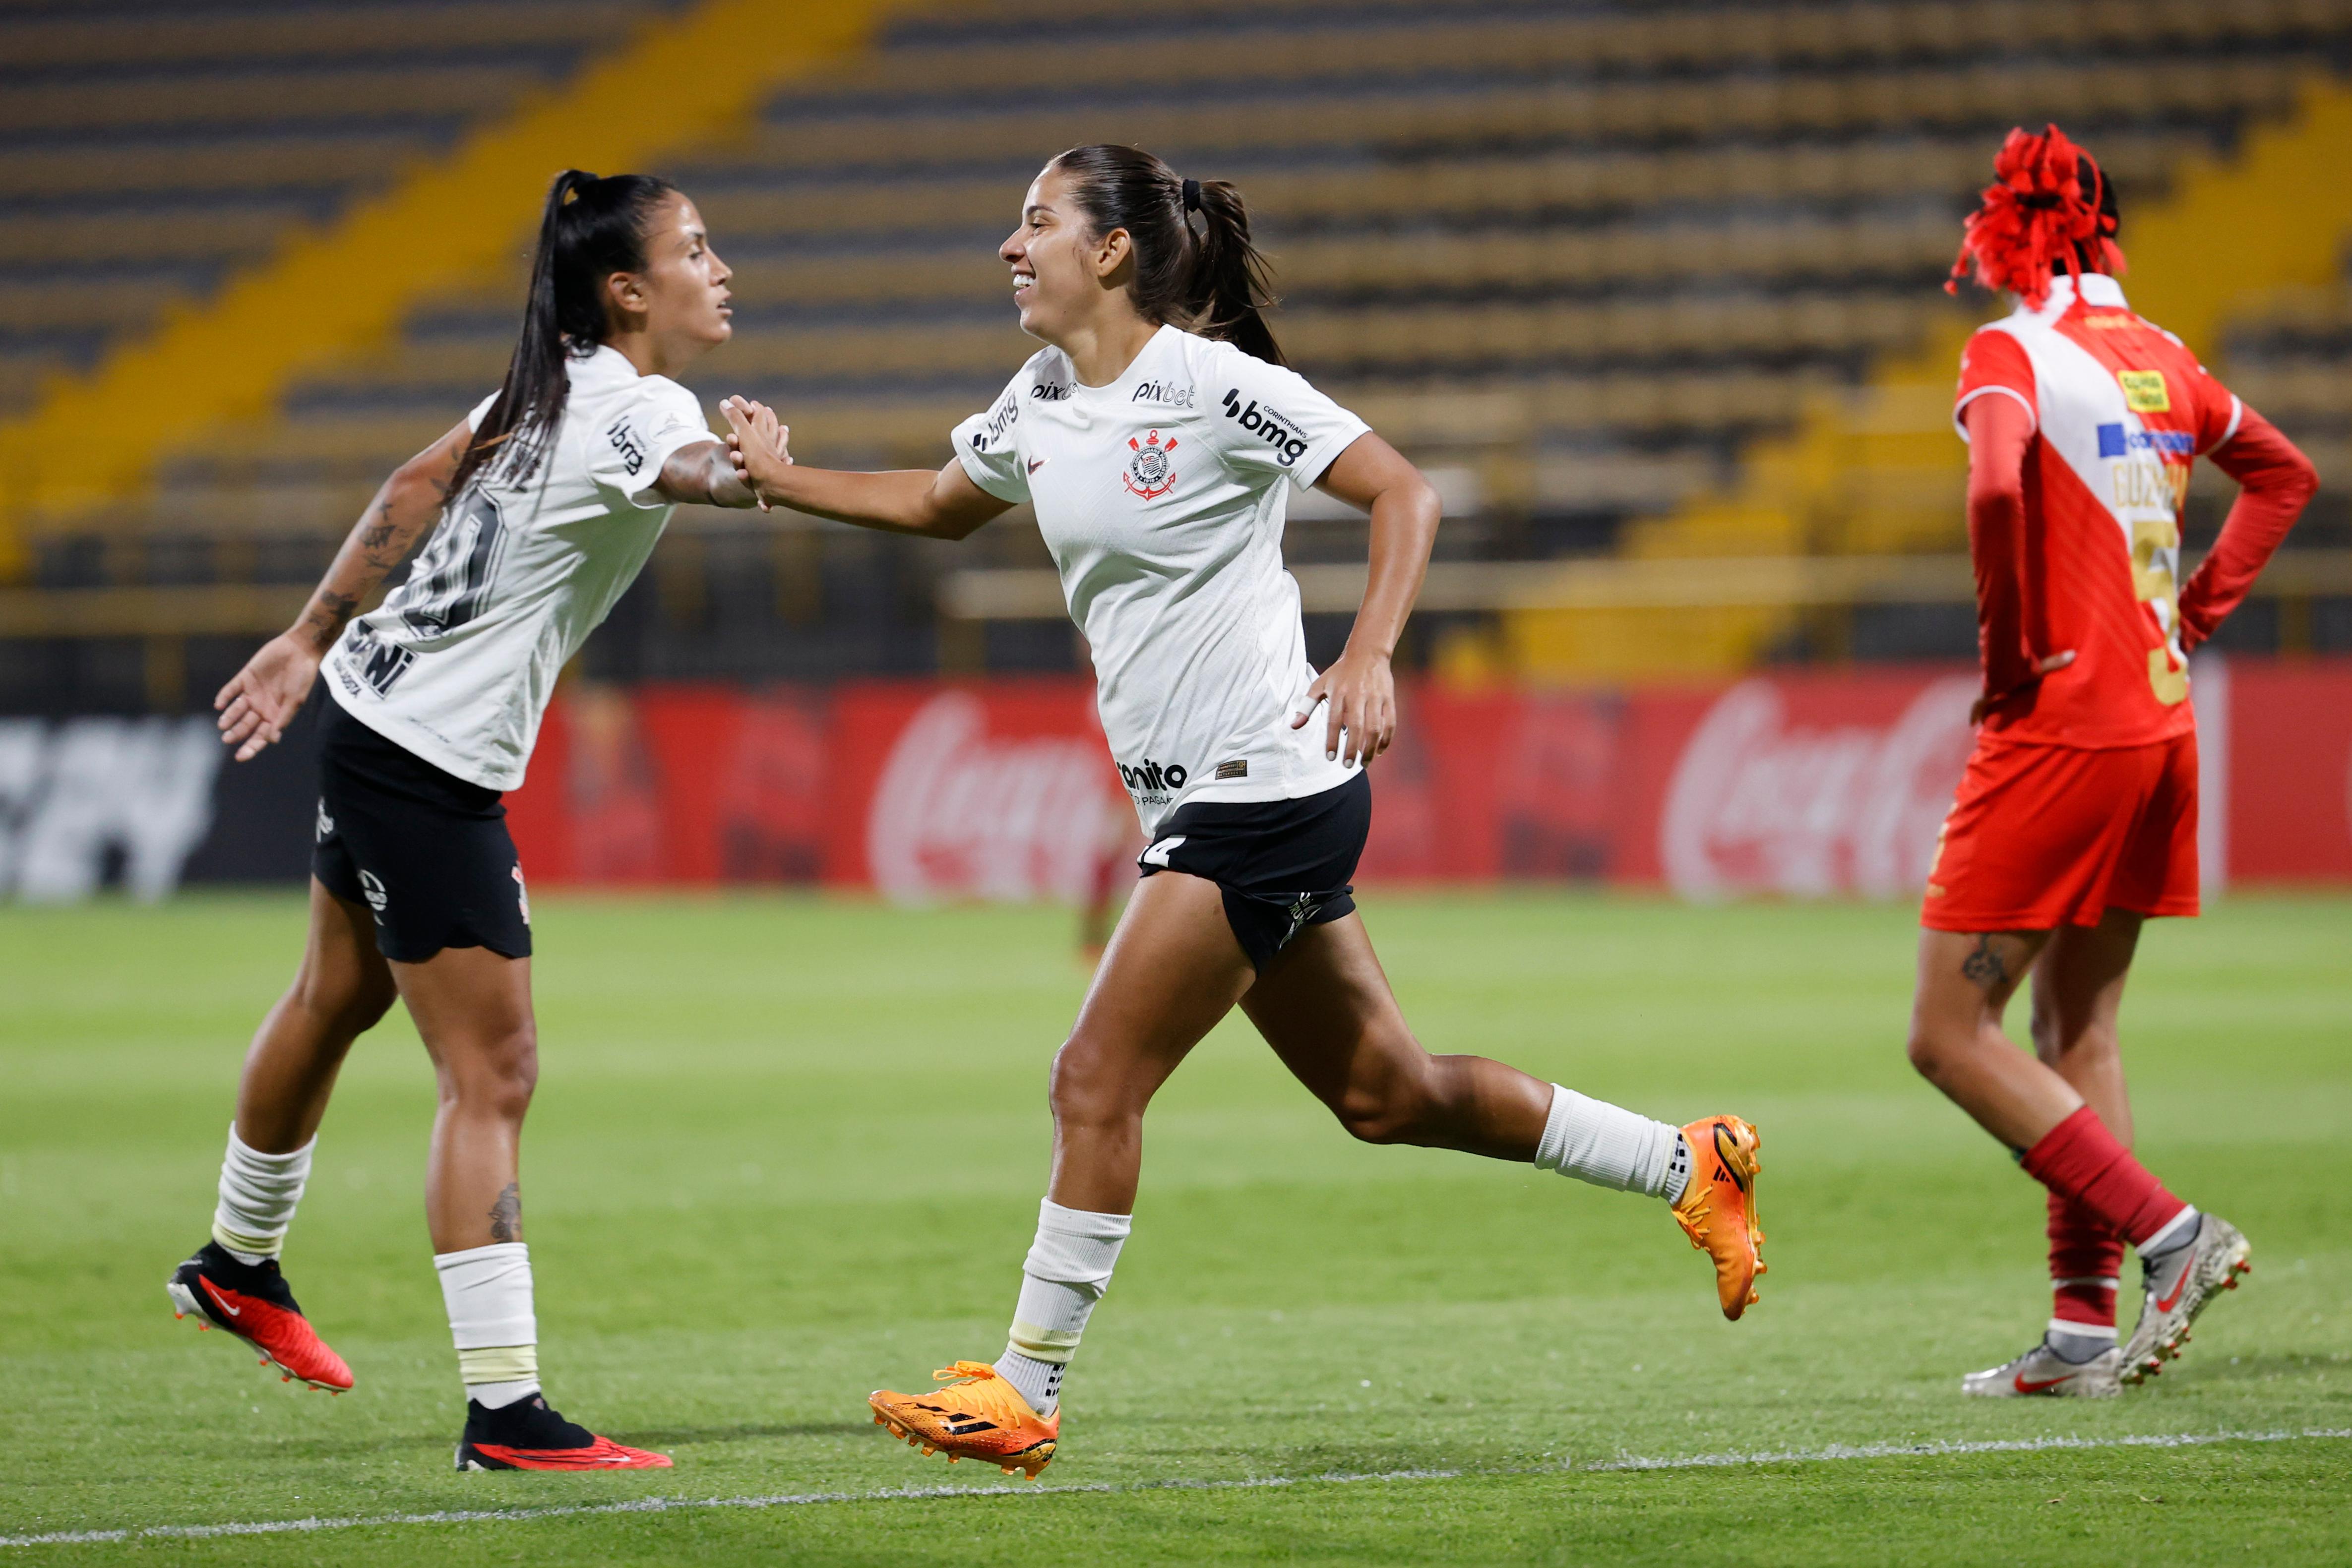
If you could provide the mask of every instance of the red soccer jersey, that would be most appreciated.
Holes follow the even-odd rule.
[[[1963,353],[1955,418],[1980,396],[2013,397],[2034,419],[2023,470],[2024,530],[2015,580],[2018,623],[2032,657],[2074,652],[2074,661],[1995,705],[1984,728],[2014,739],[2095,748],[2157,743],[2194,728],[2179,604],[2179,519],[2193,461],[2236,434],[2243,407],[2172,335],[2131,313],[2115,279],[2095,274],[2053,278],[2048,300],[1979,329]]]

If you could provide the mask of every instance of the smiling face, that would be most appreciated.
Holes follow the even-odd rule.
[[[664,200],[649,216],[642,243],[646,264],[641,272],[614,274],[607,279],[608,314],[620,329],[641,331],[662,346],[665,359],[681,364],[728,340],[732,331],[729,268],[710,246],[706,227],[696,205],[681,193]]]
[[[1024,331],[1049,343],[1062,343],[1072,328],[1096,319],[1106,308],[1127,304],[1127,286],[1132,272],[1132,244],[1124,228],[1099,236],[1089,233],[1087,217],[1071,198],[1066,175],[1049,165],[1024,195],[1022,222],[999,251],[1011,269],[1020,323]]]

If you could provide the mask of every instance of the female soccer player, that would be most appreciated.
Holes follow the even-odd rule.
[[[2116,1027],[2125,984],[2143,919],[2198,913],[2197,753],[2186,656],[2238,604],[2316,485],[2312,466],[2275,429],[2212,379],[2176,338],[2131,313],[2114,275],[2123,269],[2114,195],[2097,165],[2053,126],[2042,136],[2011,132],[1954,268],[2017,296],[2015,313],[1976,332],[1962,360],[1955,421],[1970,447],[1969,513],[1984,672],[1979,729],[1926,892],[1909,1054],[1916,1067],[2012,1150],[2047,1190],[2055,1311],[2042,1339],[2015,1360],[1962,1380],[1968,1394],[2105,1396],[2159,1370],[2204,1306],[2248,1268],[2248,1241],[2232,1225],[2176,1199],[2127,1151],[2132,1127]],[[2243,486],[2213,551],[2178,593],[2179,509],[2200,454]],[[2116,1347],[2116,1295],[2124,1244],[2139,1249],[2145,1285],[2142,1313],[2127,1346]],[[2033,1057],[2013,1049],[2001,1031],[2004,1006],[2031,968]]]
[[[740,465],[763,500],[874,528],[960,539],[1021,500],[1032,501],[1095,664],[1106,737],[1146,830],[1143,873],[1051,1074],[1054,1166],[1005,1353],[997,1362],[957,1361],[935,1393],[873,1395],[875,1419],[914,1444],[1037,1474],[1058,1439],[1060,1379],[1130,1228],[1146,1105],[1192,1046],[1237,1003],[1288,1068],[1360,1139],[1463,1149],[1667,1198],[1694,1243],[1713,1255],[1723,1313],[1736,1319],[1754,1298],[1756,1134],[1734,1116],[1668,1126],[1474,1056],[1429,1056],[1402,1019],[1349,895],[1371,809],[1364,765],[1392,741],[1397,716],[1390,656],[1423,579],[1440,510],[1423,476],[1363,423],[1285,367],[1259,308],[1262,271],[1236,189],[1186,180],[1135,148],[1093,145],[1061,153],[1027,191],[1019,227],[1003,246],[1023,328],[1045,342],[992,407],[955,430],[956,458],[938,472],[841,473],[793,466],[772,413],[755,403],[723,403]],[[1319,676],[1306,661],[1297,591],[1280,558],[1286,486],[1318,485],[1370,513],[1370,580],[1346,653]]]
[[[562,1419],[540,1394],[531,1275],[520,1219],[517,1145],[536,1078],[528,898],[499,794],[519,785],[559,671],[635,576],[680,500],[747,507],[754,500],[674,373],[730,337],[729,269],[712,250],[696,205],[661,180],[566,172],[553,183],[539,235],[525,320],[502,386],[438,442],[395,471],[355,527],[297,625],[262,648],[216,697],[224,738],[242,762],[278,739],[324,664],[326,690],[308,948],[293,985],[264,1021],[246,1059],[211,1239],[168,1282],[176,1311],[243,1337],[288,1376],[340,1393],[352,1375],[300,1315],[278,1261],[340,1065],[355,1039],[403,998],[435,1064],[440,1092],[425,1183],[429,1228],[468,1402],[459,1469],[667,1468],[668,1458],[621,1446]],[[436,531],[407,580],[371,614],[353,613],[428,528]]]

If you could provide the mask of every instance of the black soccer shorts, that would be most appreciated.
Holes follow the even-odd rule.
[[[322,691],[320,794],[311,873],[336,897],[372,910],[379,951],[394,962],[421,962],[446,948],[480,946],[514,958],[532,953],[527,892],[499,792],[454,777],[363,725]]]
[[[1202,877],[1220,885],[1227,921],[1254,967],[1260,971],[1307,926],[1334,921],[1355,910],[1351,881],[1368,837],[1372,807],[1369,775],[1360,769],[1344,784],[1305,798],[1258,802],[1197,801],[1181,806],[1162,821],[1137,863],[1145,877],[1165,869]]]

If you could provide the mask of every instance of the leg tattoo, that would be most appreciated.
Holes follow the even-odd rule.
[[[492,1239],[497,1244],[519,1240],[520,1228],[519,1183],[509,1182],[499,1196],[488,1214]]]
[[[2006,983],[2009,977],[2006,963],[1993,946],[1991,934],[1979,934],[1975,946],[1961,963],[1961,973],[1964,977],[1988,990],[1992,990]]]

